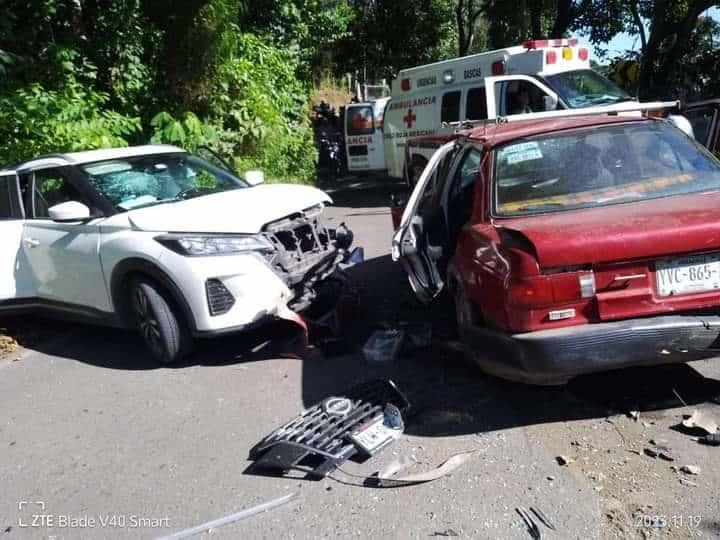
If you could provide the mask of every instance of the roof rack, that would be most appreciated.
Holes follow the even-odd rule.
[[[505,116],[501,116],[491,119],[447,123],[446,127],[454,128],[455,132],[481,126],[530,120],[536,120],[595,115],[615,115],[619,113],[636,112],[642,112],[654,110],[675,109],[680,105],[680,101],[671,101],[667,102],[651,102],[645,103],[627,102],[610,105],[583,108],[520,114]]]

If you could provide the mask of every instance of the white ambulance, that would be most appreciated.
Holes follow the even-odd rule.
[[[374,100],[346,105],[344,124],[345,145],[348,171],[352,173],[365,172],[377,172],[386,170],[386,162],[384,150],[383,127],[385,109],[390,97],[385,97]]]
[[[623,102],[636,102],[633,98],[603,76],[591,69],[588,49],[579,45],[576,39],[531,40],[522,45],[401,70],[392,83],[391,98],[384,115],[384,155],[389,176],[397,178],[406,177],[412,184],[418,178],[434,149],[413,148],[406,159],[406,144],[408,139],[423,135],[441,134],[452,124],[534,112],[614,105]]]

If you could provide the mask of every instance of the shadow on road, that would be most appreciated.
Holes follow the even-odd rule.
[[[519,426],[588,418],[599,418],[632,410],[653,411],[680,405],[678,394],[690,405],[720,396],[720,381],[706,378],[686,364],[630,369],[579,377],[563,388],[534,387],[511,383],[487,376],[465,363],[455,338],[452,310],[447,301],[428,307],[417,304],[400,269],[386,254],[349,269],[349,275],[360,291],[360,309],[331,348],[305,347],[302,333],[296,325],[282,321],[273,322],[250,332],[199,342],[196,351],[179,368],[195,365],[223,365],[288,357],[302,359],[302,398],[306,408],[361,381],[377,378],[393,379],[414,405],[407,423],[407,433],[426,436],[442,436],[484,432]],[[158,368],[134,333],[52,321],[48,326],[50,335],[40,339],[30,339],[23,345],[43,353],[72,359],[105,369],[146,370]],[[433,345],[427,349],[405,354],[391,364],[368,364],[359,351],[372,330],[380,325],[394,326],[402,321],[431,321],[433,328]],[[369,184],[347,185],[333,195],[338,206],[357,208],[387,207],[390,194],[398,186],[374,180]],[[10,326],[35,327],[37,319],[16,319]]]
[[[407,193],[408,189],[405,183],[385,177],[374,176],[370,177],[348,178],[337,182],[333,185],[324,188],[332,197],[335,206],[355,209],[382,208],[387,209],[390,203],[391,195],[395,193]],[[353,216],[351,211],[347,216]]]

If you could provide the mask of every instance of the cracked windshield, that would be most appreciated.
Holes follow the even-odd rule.
[[[720,539],[720,0],[530,0],[519,2],[480,0],[0,0],[0,540],[422,538],[648,540]]]

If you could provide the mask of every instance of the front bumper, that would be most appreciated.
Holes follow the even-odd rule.
[[[584,325],[519,334],[508,334],[480,327],[466,327],[461,330],[463,340],[473,353],[473,357],[484,371],[497,376],[525,383],[545,385],[563,384],[577,375],[633,366],[648,366],[673,363],[681,363],[720,355],[720,315],[673,315]]]

